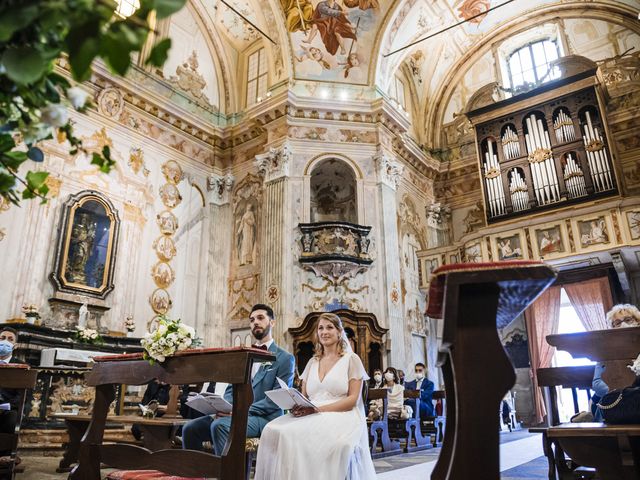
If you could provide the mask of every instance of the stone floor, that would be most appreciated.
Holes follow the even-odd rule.
[[[542,455],[541,436],[529,434],[526,430],[512,433],[507,432],[501,433],[501,480],[508,480],[543,479],[547,478],[547,465],[546,460]],[[431,472],[437,460],[440,449],[433,449],[425,451],[398,455],[381,459],[374,461],[379,480],[405,480],[428,479]],[[24,473],[17,475],[15,480],[62,480],[67,478],[67,474],[55,474],[55,469],[59,460],[59,456],[27,455],[23,454]],[[102,470],[105,475],[110,470]]]

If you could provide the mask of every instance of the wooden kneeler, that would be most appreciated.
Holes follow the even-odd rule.
[[[446,419],[447,426],[442,449],[438,462],[431,476],[431,480],[499,480],[499,417],[488,412],[496,412],[503,397],[515,383],[515,372],[499,340],[497,329],[506,326],[555,280],[555,271],[540,262],[519,261],[515,262],[456,264],[443,266],[435,271],[431,279],[427,316],[434,318],[444,318],[443,338],[438,360],[443,373],[448,403]]]

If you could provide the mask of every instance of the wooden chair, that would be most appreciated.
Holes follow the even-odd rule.
[[[548,427],[553,426],[560,425],[558,388],[571,389],[573,401],[574,413],[579,413],[578,396],[578,390],[586,390],[589,400],[591,396],[591,386],[595,368],[592,364],[587,366],[544,368],[538,369],[536,374],[539,386],[543,389],[545,396],[545,404],[547,412],[547,427],[541,427],[529,428],[530,433],[542,433],[543,450],[548,462],[548,474],[549,480],[556,480],[558,474],[561,479],[568,478],[575,478],[580,479],[593,477],[594,471],[585,470],[566,458],[564,452],[559,444],[548,438]]]
[[[0,464],[0,478],[4,478],[13,479],[15,474],[15,462],[19,438],[20,427],[23,416],[23,412],[26,395],[27,390],[35,387],[38,373],[34,370],[30,370],[28,365],[16,364],[2,364],[0,367],[0,388],[7,389],[21,390],[18,407],[16,413],[16,426],[13,433],[0,433],[0,451],[10,451],[10,461],[6,463]]]
[[[540,262],[520,261],[491,264],[474,263],[446,265],[436,270],[431,277],[427,315],[433,318],[444,318],[443,335],[438,361],[442,369],[449,407],[447,411],[447,427],[440,456],[431,476],[431,480],[496,480],[500,479],[499,456],[499,417],[487,412],[496,412],[504,395],[515,383],[515,371],[499,340],[497,328],[505,326],[517,316],[546,288],[555,280],[555,271]]]
[[[387,388],[379,389],[368,389],[368,400],[382,400],[383,406],[382,417],[369,423],[370,440],[371,454],[372,458],[381,458],[403,452],[399,442],[390,440],[389,431],[387,404]],[[377,450],[379,445],[380,451]]]

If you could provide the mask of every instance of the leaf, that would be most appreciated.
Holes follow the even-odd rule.
[[[91,72],[90,68],[93,61],[100,51],[100,42],[101,36],[100,23],[94,19],[91,20],[75,27],[70,30],[65,40],[69,56],[69,60],[74,78],[79,81],[83,81],[89,78]]]
[[[113,32],[110,32],[105,35],[102,43],[101,56],[104,57],[111,69],[116,73],[121,76],[125,75],[131,63],[130,54],[131,48],[126,42],[122,42]]]
[[[25,5],[14,5],[7,9],[5,9],[0,17],[0,42],[7,42],[13,35],[16,32],[31,24],[38,16],[38,6],[35,4],[29,4]]]
[[[40,79],[44,73],[49,67],[49,63],[44,59],[39,51],[29,45],[16,48],[8,48],[2,56],[1,62],[6,69],[6,74],[10,79],[19,84],[30,84]]]
[[[15,185],[16,180],[14,176],[0,171],[0,192],[3,194],[12,190]]]
[[[15,147],[15,143],[12,136],[9,134],[4,133],[6,134],[0,134],[0,152],[5,152],[9,151]]]
[[[28,150],[27,155],[27,157],[33,161],[39,163],[44,161],[44,155],[42,151],[42,150],[37,147],[32,147]]]
[[[30,189],[34,190],[38,190],[44,183],[49,175],[49,173],[43,171],[35,172],[29,171],[26,176],[26,181]]]
[[[171,38],[166,38],[156,44],[151,51],[145,63],[160,67],[164,64],[168,57],[168,52],[171,47]]]
[[[186,0],[155,0],[155,8],[158,19],[162,19],[167,17],[178,11],[183,8],[186,3]]]

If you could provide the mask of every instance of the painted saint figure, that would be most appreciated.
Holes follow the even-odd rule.
[[[340,47],[340,54],[345,55],[347,52],[345,48],[344,39],[349,38],[355,41],[357,40],[353,27],[351,23],[344,13],[342,7],[334,0],[326,0],[318,3],[311,21],[311,28],[307,38],[302,41],[310,44],[319,32],[325,48],[329,54],[335,55]]]
[[[286,27],[289,32],[295,32],[301,30],[307,31],[310,27],[311,20],[313,15],[313,6],[310,0],[280,0],[281,5],[286,19]]]

